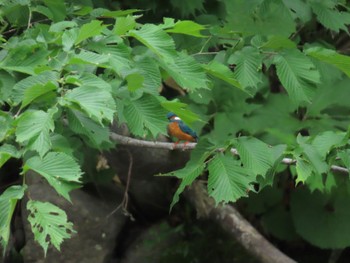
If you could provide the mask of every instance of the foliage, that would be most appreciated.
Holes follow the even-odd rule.
[[[9,226],[16,203],[26,193],[25,176],[30,170],[42,175],[58,193],[69,200],[69,192],[81,185],[82,147],[103,151],[114,146],[109,137],[109,127],[114,120],[127,125],[133,135],[148,139],[166,133],[166,111],[173,111],[193,126],[202,136],[186,167],[171,174],[182,180],[170,207],[176,204],[182,191],[198,177],[204,174],[208,179],[208,192],[217,202],[233,202],[248,195],[247,203],[251,202],[253,193],[261,191],[268,185],[278,188],[278,180],[281,174],[289,174],[293,184],[303,184],[303,191],[295,190],[291,202],[292,209],[287,214],[281,206],[274,215],[265,218],[267,230],[283,239],[288,234],[273,230],[273,221],[281,217],[295,226],[296,233],[314,245],[325,248],[342,248],[350,245],[350,241],[336,223],[341,220],[345,229],[348,211],[343,202],[350,196],[347,176],[331,172],[331,165],[342,165],[350,169],[348,121],[349,111],[348,99],[350,92],[348,42],[343,44],[350,22],[349,4],[345,1],[283,0],[164,1],[158,5],[156,1],[119,1],[131,9],[121,10],[119,3],[107,6],[101,1],[52,1],[7,1],[0,2],[1,21],[0,82],[0,165],[4,165],[11,157],[23,160],[23,186],[10,186],[0,197],[0,206],[4,212],[0,218],[1,244],[5,248],[9,239]],[[51,204],[31,200],[27,207],[33,216],[29,218],[36,239],[46,252],[50,242],[58,249],[63,240],[70,237],[73,228],[63,211]],[[283,156],[297,159],[296,166],[290,168],[279,164]],[[175,86],[179,96],[175,98],[167,95],[167,91]],[[323,231],[315,233],[311,224],[314,220]],[[317,205],[318,210],[306,214],[307,206]],[[328,197],[342,187],[341,197]],[[325,215],[324,209],[331,207],[336,213]],[[167,9],[181,20],[162,17],[169,16]],[[231,153],[232,146],[237,149],[239,156]],[[327,239],[332,232],[336,233],[333,239]],[[170,87],[162,83],[175,83]]]

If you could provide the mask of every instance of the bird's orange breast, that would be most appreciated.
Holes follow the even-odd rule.
[[[195,140],[192,136],[186,133],[181,130],[178,123],[176,122],[170,122],[168,126],[168,131],[169,135],[170,135],[179,139],[180,140],[189,141],[194,142]]]

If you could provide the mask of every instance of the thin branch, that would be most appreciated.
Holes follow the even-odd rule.
[[[115,133],[111,133],[110,135],[111,139],[119,143],[119,144],[126,145],[142,147],[153,148],[173,150],[177,149],[186,150],[191,150],[195,148],[197,144],[198,143],[177,144],[176,146],[174,143],[154,141],[149,141],[141,140],[125,136],[120,135]],[[339,172],[347,174],[349,173],[348,169],[340,166],[332,165],[331,170],[335,172]],[[288,165],[296,164],[296,160],[289,158],[282,158],[281,163]],[[237,149],[233,148],[231,148],[230,152],[234,155],[239,155]],[[224,149],[218,149],[218,151],[222,151]]]

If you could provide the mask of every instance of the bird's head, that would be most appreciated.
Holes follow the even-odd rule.
[[[167,115],[168,120],[171,120],[169,121],[174,120],[181,120],[177,115],[171,112],[170,111]]]

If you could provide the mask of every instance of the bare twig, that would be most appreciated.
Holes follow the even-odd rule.
[[[116,141],[120,144],[124,145],[128,145],[141,147],[154,148],[173,150],[176,149],[187,150],[191,150],[195,148],[197,144],[198,143],[187,143],[186,145],[182,144],[173,145],[175,144],[173,143],[154,141],[149,141],[141,140],[125,136],[120,135],[115,133],[111,133],[110,136],[112,140]],[[349,173],[348,169],[340,166],[332,165],[331,170],[335,172],[339,172],[348,174]],[[296,160],[289,158],[283,158],[281,162],[282,163],[288,165],[296,164]],[[239,155],[238,150],[234,148],[230,148],[232,149],[230,150],[233,155]],[[222,151],[224,149],[218,149],[218,151]]]

